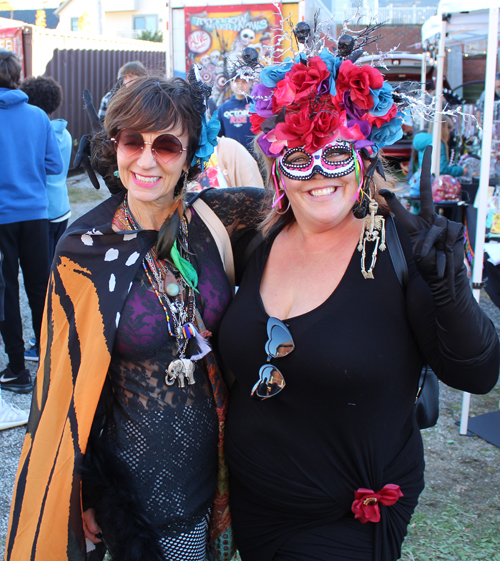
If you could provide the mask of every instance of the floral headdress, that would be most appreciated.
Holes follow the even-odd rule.
[[[293,60],[289,59],[279,65],[265,67],[260,73],[261,82],[254,88],[251,109],[252,132],[256,134],[263,133],[258,139],[259,146],[268,157],[276,157],[285,149],[305,146],[306,151],[313,153],[334,140],[343,140],[352,143],[356,151],[365,148],[368,156],[373,156],[383,147],[394,143],[402,137],[403,116],[393,98],[393,89],[377,68],[369,66],[359,66],[354,63],[360,50],[355,38],[343,34],[335,55],[320,42],[309,41],[314,45],[300,45],[303,49]],[[351,49],[340,48],[342,38],[350,39]]]

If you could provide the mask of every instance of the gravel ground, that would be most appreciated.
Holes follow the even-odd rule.
[[[459,417],[462,394],[441,385],[441,415],[437,426],[423,432],[426,455],[426,479],[428,487],[422,496],[420,508],[424,509],[429,507],[431,490],[437,485],[459,494],[464,512],[468,509],[474,512],[482,502],[499,499],[497,485],[493,493],[497,498],[493,497],[491,485],[500,464],[500,450],[476,437],[460,437],[455,422]],[[0,431],[0,558],[3,558],[12,490],[25,429],[21,427]],[[72,178],[68,181],[73,214],[71,221],[85,213],[110,194],[105,187],[99,191],[94,190],[86,176],[80,175]],[[486,397],[473,397],[471,407],[471,416],[495,410],[498,406],[498,385],[497,390]],[[30,312],[24,291],[21,286],[21,305],[24,327],[24,337],[26,342],[32,335]],[[481,297],[481,305],[494,323],[500,333],[500,312],[485,294]],[[19,395],[4,391],[3,398],[26,410],[30,408],[31,395]],[[0,370],[7,366],[7,358],[0,343]],[[433,559],[433,557],[422,557],[407,553],[402,559]],[[36,374],[36,362],[26,364],[34,378]],[[475,489],[475,496],[469,500],[467,494],[469,488]],[[482,494],[478,494],[479,489],[483,489]],[[409,541],[410,546],[412,538],[410,534]],[[451,559],[456,557],[445,557]]]

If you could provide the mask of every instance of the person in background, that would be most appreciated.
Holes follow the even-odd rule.
[[[441,126],[441,147],[440,170],[440,175],[450,175],[453,177],[458,177],[462,176],[464,172],[464,167],[457,165],[451,165],[449,162],[449,146],[450,134],[454,126],[454,122],[451,117],[445,116]],[[428,146],[432,146],[433,138],[433,122],[427,132],[418,132],[414,137],[413,142],[413,146],[416,152],[415,160],[419,160],[414,162],[414,166],[419,171],[422,167],[422,162],[425,150]]]
[[[2,397],[0,388],[0,430],[3,430],[23,425],[27,423],[29,415],[29,411],[22,410],[15,405],[5,402]],[[2,274],[2,255],[0,251],[0,321],[4,320],[4,296],[5,286]]]
[[[9,362],[7,366],[0,374],[0,384],[3,389],[19,393],[31,392],[33,386],[29,370],[25,369],[25,349],[19,299],[19,264],[23,272],[24,284],[31,310],[36,349],[39,349],[41,325],[49,273],[48,240],[48,204],[46,184],[48,175],[57,175],[63,171],[63,163],[54,130],[46,113],[39,108],[28,104],[28,96],[19,89],[21,65],[16,55],[9,51],[0,51],[0,145],[2,152],[2,172],[0,176],[0,250],[4,254],[3,273],[5,284],[5,318],[0,324],[0,328]]]
[[[51,264],[57,243],[67,227],[71,211],[66,181],[70,163],[72,147],[72,138],[67,128],[68,122],[63,119],[53,119],[50,124],[54,130],[63,161],[64,170],[59,174],[47,176],[47,185],[49,230],[49,264]],[[29,96],[29,104],[34,105],[45,111],[49,116],[57,110],[62,103],[63,95],[61,87],[52,77],[30,77],[23,81],[19,88]]]
[[[251,101],[250,94],[254,82],[248,74],[237,71],[232,74],[230,83],[233,94],[230,99],[222,104],[217,111],[217,117],[221,125],[219,135],[221,137],[232,138],[240,143],[254,156],[254,151],[253,144],[255,136],[251,131],[251,125],[249,117],[249,109]]]
[[[47,176],[48,217],[49,221],[49,269],[54,255],[55,246],[67,227],[71,211],[66,181],[72,152],[72,138],[67,129],[67,121],[63,119],[53,119],[50,124],[54,130],[63,161],[63,170],[60,174]],[[62,87],[51,77],[29,77],[20,84],[20,90],[28,95],[29,103],[45,111],[49,117],[58,109],[62,102]],[[30,340],[31,347],[25,352],[25,359],[29,361],[39,361],[35,342]]]
[[[264,188],[263,181],[257,163],[245,147],[238,142],[230,138],[224,137],[217,139],[217,144],[214,148],[214,152],[210,158],[205,169],[197,178],[197,185],[189,190],[197,191],[205,189],[209,187],[220,188],[227,188],[245,186],[251,186]]]
[[[98,114],[99,119],[103,122],[109,102],[117,89],[122,85],[126,85],[131,83],[139,77],[145,77],[148,73],[143,64],[139,61],[132,61],[125,64],[119,69],[117,79],[118,81],[114,88],[102,98]]]
[[[497,72],[495,78],[495,87],[494,100],[495,102],[500,101],[500,72]],[[484,110],[485,92],[484,90],[477,102],[477,106],[479,111],[481,111],[482,114]]]

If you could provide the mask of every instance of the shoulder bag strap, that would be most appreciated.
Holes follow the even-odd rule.
[[[201,198],[197,198],[191,205],[196,211],[206,225],[213,237],[218,249],[226,273],[231,284],[233,295],[235,288],[235,271],[233,254],[229,235],[222,222],[208,204],[204,202]]]
[[[402,248],[398,233],[395,225],[393,215],[386,216],[386,229],[387,247],[397,276],[400,284],[403,289],[407,287],[409,277],[407,261]]]

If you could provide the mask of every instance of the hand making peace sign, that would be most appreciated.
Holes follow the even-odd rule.
[[[420,197],[421,209],[418,215],[408,212],[399,201],[393,192],[383,189],[379,194],[385,198],[392,212],[405,228],[409,235],[412,243],[415,261],[420,273],[429,285],[435,295],[445,296],[444,291],[453,302],[456,296],[455,285],[457,274],[465,271],[464,259],[463,226],[435,213],[431,184],[431,176],[430,172],[431,164],[432,147],[428,146],[425,151],[423,159],[420,187]]]

